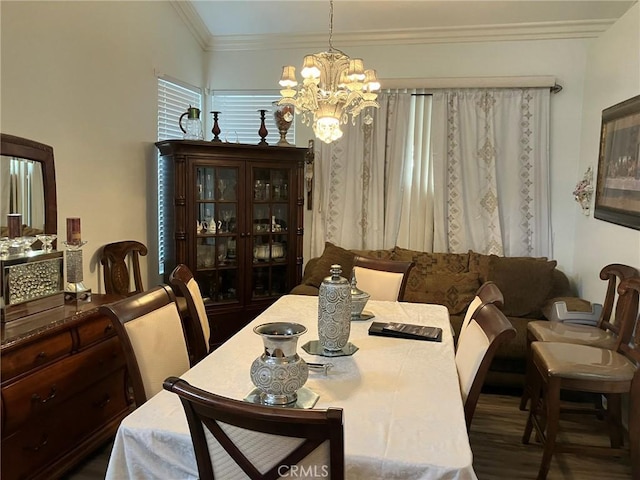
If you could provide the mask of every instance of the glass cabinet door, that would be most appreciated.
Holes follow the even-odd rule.
[[[289,254],[289,243],[292,235],[289,227],[293,225],[291,204],[289,196],[290,186],[290,169],[253,167],[251,177],[253,188],[251,206],[251,263],[252,267],[251,290],[252,299],[258,298],[283,295],[293,287],[288,284],[288,275],[290,259]]]
[[[196,266],[197,270],[194,275],[206,303],[238,302],[239,293],[239,274],[237,250],[239,203],[239,195],[238,188],[239,168],[198,165],[195,169],[196,195]]]

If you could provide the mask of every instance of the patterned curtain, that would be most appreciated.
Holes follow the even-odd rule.
[[[358,249],[371,249],[392,248],[396,242],[403,188],[402,183],[408,126],[410,95],[393,93],[389,94],[384,93],[379,95],[380,108],[373,112],[374,122],[369,125],[365,125],[362,114],[356,119],[355,126],[349,123],[343,127],[344,135],[340,140],[328,145],[316,142],[316,158],[314,166],[314,194],[311,227],[311,257],[322,254],[325,240],[345,248]]]
[[[431,145],[434,177],[434,251],[460,253],[472,250],[480,253],[510,256],[552,256],[549,191],[549,89],[471,89],[438,91],[433,97]]]

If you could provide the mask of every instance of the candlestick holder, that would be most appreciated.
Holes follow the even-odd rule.
[[[77,243],[70,243],[65,241],[66,250],[65,254],[66,260],[66,277],[65,300],[80,301],[91,302],[91,290],[84,285],[83,280],[83,258],[82,247],[88,242],[84,241]]]
[[[260,127],[258,133],[261,139],[261,140],[258,145],[268,146],[268,142],[266,140],[268,133],[265,122],[265,114],[268,110],[262,109],[257,111],[261,114],[260,115],[261,122]]]
[[[218,119],[219,115],[222,112],[216,111],[212,111],[210,112],[213,116],[213,126],[212,131],[213,137],[211,141],[214,142],[221,142],[219,135],[221,132],[221,130],[218,123]]]

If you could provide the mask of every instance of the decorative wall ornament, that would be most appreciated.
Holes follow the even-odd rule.
[[[589,215],[592,196],[594,191],[593,182],[593,171],[591,165],[586,171],[582,179],[577,183],[573,194],[574,198],[580,205],[585,215]]]

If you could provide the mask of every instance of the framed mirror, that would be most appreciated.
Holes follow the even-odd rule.
[[[57,209],[54,156],[52,147],[32,140],[5,134],[0,134],[0,236],[6,236],[8,227],[7,214],[12,213],[22,213],[22,221],[24,228],[23,234],[28,235],[39,233],[57,234]]]

